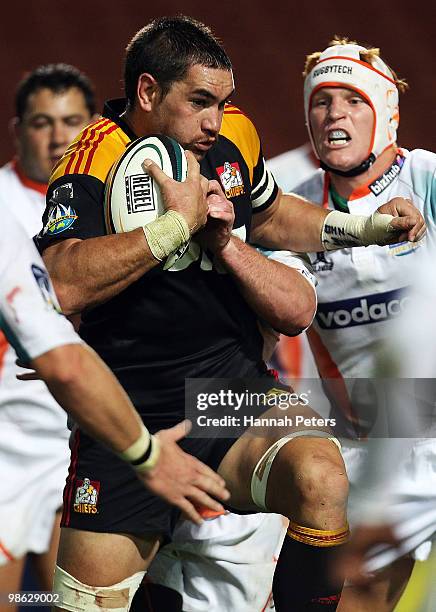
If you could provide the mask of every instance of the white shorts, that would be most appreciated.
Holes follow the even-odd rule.
[[[401,543],[399,547],[382,546],[372,551],[367,567],[368,571],[375,571],[384,567],[406,554],[411,554],[416,560],[426,560],[431,550],[431,541],[436,538],[436,439],[417,439],[408,450],[405,457],[399,464],[390,484],[389,503],[386,514],[386,520],[393,525],[395,532]],[[363,492],[358,488],[357,483],[365,466],[367,451],[365,443],[347,447],[347,441],[342,441],[342,452],[350,483],[349,508],[349,520],[351,527],[358,522],[364,522],[365,518],[359,510],[363,501]]]
[[[173,542],[160,550],[147,575],[153,582],[164,585],[177,591],[183,595],[183,612],[258,612],[274,610],[271,592],[274,571],[288,525],[288,520],[277,514],[238,515],[230,513],[211,520],[207,520],[199,527],[187,521],[183,521],[176,527]]]
[[[28,552],[41,553],[48,549],[56,512],[62,505],[62,493],[69,465],[68,433],[65,416],[65,427],[57,430],[44,430],[42,424],[39,430],[35,421],[28,430],[19,423],[1,419],[0,424],[0,566],[23,556]],[[32,406],[29,406],[29,421],[31,420]]]

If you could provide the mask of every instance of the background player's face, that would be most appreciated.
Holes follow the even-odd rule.
[[[151,130],[171,137],[180,143],[183,148],[191,150],[198,160],[202,159],[207,152],[216,141],[221,126],[224,108],[226,102],[234,89],[233,76],[232,72],[227,70],[210,68],[197,64],[190,67],[184,79],[173,84],[169,92],[156,106],[153,111]]]
[[[47,88],[41,88],[29,96],[22,120],[15,125],[16,146],[21,167],[28,178],[43,183],[47,182],[54,166],[62,156],[70,142],[74,139],[81,129],[91,121],[91,116],[85,102],[84,94],[78,87],[72,87],[60,93],[55,93]]]
[[[314,142],[320,159],[329,166],[342,170],[348,170],[358,165],[369,156],[374,119],[373,111],[367,101],[356,92],[346,88],[327,87],[321,89],[314,94],[309,117]]]

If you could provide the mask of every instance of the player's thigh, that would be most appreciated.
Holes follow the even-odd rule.
[[[61,533],[57,563],[61,568],[80,582],[90,586],[110,586],[118,583],[138,572],[145,571],[159,548],[160,538],[159,534],[148,533],[144,536],[140,536],[123,533],[104,533],[62,528]]]
[[[23,574],[26,556],[19,559],[15,559],[5,564],[0,566],[0,593],[11,593],[19,591]],[[18,605],[15,607],[6,602],[0,602],[0,612],[14,612],[15,609],[18,609]]]
[[[32,554],[30,557],[36,572],[41,589],[48,591],[52,590],[53,580],[53,576],[58,552],[60,533],[60,527],[61,513],[59,510],[56,514],[48,550],[44,553],[38,554]]]

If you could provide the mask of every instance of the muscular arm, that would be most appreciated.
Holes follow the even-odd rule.
[[[324,220],[329,211],[311,203],[300,196],[288,194],[284,194],[279,190],[277,197],[272,205],[262,212],[253,215],[253,223],[251,235],[252,241],[268,248],[290,250],[300,252],[315,252],[324,250],[321,240],[321,233]]]
[[[159,263],[153,256],[149,248],[142,227],[127,233],[91,238],[86,240],[70,239],[50,245],[43,253],[43,258],[52,279],[61,307],[66,315],[73,314],[106,301],[115,296]]]
[[[312,321],[316,306],[316,298],[313,288],[300,272],[281,263],[269,259],[245,243],[233,236],[223,250],[219,253],[218,259],[236,281],[244,297],[259,318],[265,321],[276,330],[289,336],[296,335],[308,326]]]
[[[378,216],[377,223],[372,223],[376,213],[370,217],[354,215],[350,217],[347,213],[334,212],[321,208],[294,194],[284,194],[279,190],[277,197],[271,206],[264,211],[256,214],[253,219],[252,241],[268,248],[292,250],[299,252],[310,252],[326,250],[334,250],[338,248],[376,244],[382,245],[403,240],[418,241],[425,232],[425,224],[421,213],[407,200],[400,197],[394,198],[377,209],[378,213],[394,216],[391,218]],[[325,218],[331,213],[342,220],[339,225],[330,217],[326,226],[333,224],[322,237]],[[352,221],[354,226],[343,231],[344,221],[347,225]],[[360,220],[360,227],[356,226],[355,222]]]
[[[84,240],[68,239],[47,247],[44,252],[44,260],[51,276],[62,308],[65,314],[70,315],[104,302],[112,298],[157,265],[160,261],[152,254],[142,227],[128,232],[106,236],[101,236]],[[147,171],[159,185],[163,197],[165,210],[177,212],[184,217],[191,236],[206,222],[207,205],[206,198],[208,181],[200,175],[199,166],[192,153],[186,152],[188,172],[185,182],[177,182],[165,175],[154,162],[145,161]]]
[[[214,252],[216,262],[222,265],[236,281],[243,296],[258,316],[276,330],[288,335],[295,335],[310,324],[316,307],[316,299],[312,286],[298,271],[283,264],[269,259],[231,233],[234,220],[233,205],[224,195],[219,184],[212,180],[209,185],[210,192],[208,197],[209,219],[206,226],[199,235],[201,243]]]

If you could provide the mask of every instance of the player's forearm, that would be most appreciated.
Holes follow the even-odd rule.
[[[257,214],[255,216],[250,241],[267,248],[300,252],[315,252],[324,250],[321,240],[322,229],[325,217],[330,212],[298,196],[287,194],[281,194],[273,215],[265,211],[262,223],[256,223]]]
[[[130,232],[81,240],[59,242],[47,248],[42,255],[50,274],[63,312],[68,315],[78,313],[111,299],[159,263],[152,254],[145,238],[143,230],[139,228]]]
[[[33,360],[32,364],[39,375],[43,378],[53,395],[59,403],[73,418],[77,424],[91,435],[104,443],[115,452],[123,451],[139,438],[141,431],[141,422],[128,397],[111,372],[90,348],[77,343],[56,348]]]
[[[275,261],[269,259],[233,235],[227,246],[217,255],[217,259],[235,279],[245,299],[258,316],[276,330],[287,335],[294,335],[300,332],[308,326],[312,320],[316,306],[315,294],[311,286],[298,271]]]

